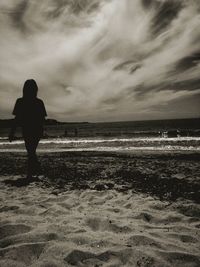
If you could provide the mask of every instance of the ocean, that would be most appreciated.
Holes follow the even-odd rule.
[[[186,119],[166,120],[144,121],[135,121],[119,122],[89,123],[85,122],[81,123],[70,123],[53,125],[49,125],[45,127],[45,133],[46,137],[162,137],[174,137],[183,136],[187,137],[191,136],[200,137],[200,119],[196,118],[197,119]]]
[[[98,123],[59,123],[56,125],[46,125],[44,138],[40,142],[38,150],[45,151],[118,151],[151,150],[179,151],[181,150],[196,151],[200,151],[200,119],[180,119],[178,120],[143,121],[131,122],[120,122]],[[0,152],[13,151],[24,151],[24,145],[21,136],[20,129],[18,129],[16,136],[18,137],[11,144],[7,139],[9,128],[2,128],[0,132]]]

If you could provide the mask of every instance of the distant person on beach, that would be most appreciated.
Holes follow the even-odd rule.
[[[9,136],[9,141],[12,142],[17,126],[20,126],[22,129],[22,135],[25,142],[25,146],[27,151],[28,157],[28,163],[27,178],[31,179],[35,172],[39,170],[40,166],[37,158],[36,151],[38,145],[40,140],[43,135],[43,126],[45,121],[45,117],[47,116],[46,110],[43,101],[37,97],[38,87],[36,81],[32,79],[25,81],[23,88],[23,97],[17,99],[14,109],[12,114],[16,116],[15,117],[13,123]]]

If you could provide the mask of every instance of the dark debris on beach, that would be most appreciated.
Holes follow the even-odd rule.
[[[175,201],[180,198],[191,200],[200,204],[200,154],[189,154],[185,155],[181,154],[146,154],[134,155],[111,153],[77,152],[71,152],[69,153],[64,152],[60,153],[40,154],[39,157],[42,167],[42,178],[34,180],[43,186],[52,188],[54,195],[67,190],[84,190],[88,189],[101,191],[106,190],[116,190],[122,192],[130,190],[134,193],[142,193],[156,197],[161,200]],[[5,153],[0,155],[0,175],[5,176],[20,175],[25,176],[26,170],[26,154]],[[23,177],[23,181],[19,179],[16,183],[10,183],[10,185],[26,186],[28,184]],[[10,180],[6,179],[8,185]]]

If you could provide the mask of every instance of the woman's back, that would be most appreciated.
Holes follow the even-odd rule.
[[[13,116],[14,114],[17,118],[19,123],[22,127],[32,127],[30,128],[41,126],[43,125],[45,116],[47,116],[44,104],[42,100],[37,98],[27,99],[23,97],[17,99],[13,112]]]

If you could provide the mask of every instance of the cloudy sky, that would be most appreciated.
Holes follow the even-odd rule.
[[[0,0],[0,118],[10,118],[14,102],[21,94],[23,84],[26,79],[33,78],[37,81],[39,88],[39,97],[44,100],[49,117],[65,121],[111,121],[174,118],[200,117],[200,0],[42,0]]]

